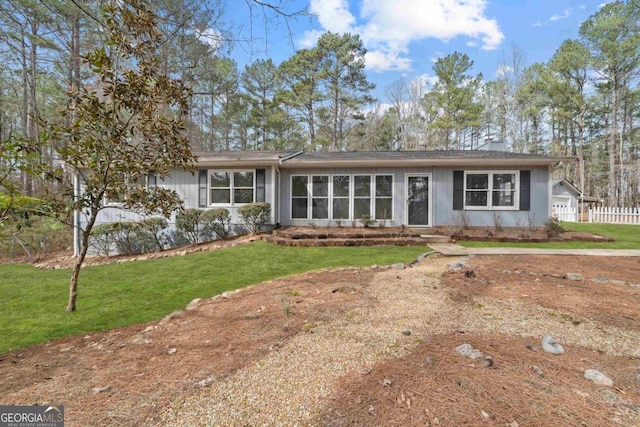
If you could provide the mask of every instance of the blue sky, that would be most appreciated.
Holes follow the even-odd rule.
[[[253,52],[246,46],[234,49],[233,56],[241,67],[253,59],[271,57],[277,64],[293,55],[294,49],[314,46],[319,35],[326,31],[359,34],[368,52],[366,59],[368,79],[378,85],[374,95],[384,102],[384,88],[398,79],[422,78],[428,81],[432,80],[434,61],[456,51],[466,53],[474,62],[473,74],[482,73],[486,80],[495,79],[501,59],[509,56],[514,45],[525,54],[525,65],[549,60],[563,41],[569,38],[578,38],[579,25],[607,2],[603,0],[317,0],[271,0],[272,5],[279,2],[289,11],[306,9],[314,16],[289,19],[292,38],[282,19],[266,21],[268,33],[265,37],[265,16],[255,6],[252,15],[245,3],[238,0],[225,0],[227,9],[227,17],[242,28],[239,32],[246,36],[251,32],[253,39]]]

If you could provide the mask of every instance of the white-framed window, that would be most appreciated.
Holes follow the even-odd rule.
[[[308,209],[310,194],[308,187],[309,177],[306,175],[293,175],[291,178],[291,219],[308,219],[309,215],[309,207]]]
[[[311,206],[312,204],[311,215],[312,219],[329,219],[329,175],[313,175],[311,178]]]
[[[360,219],[366,216],[371,217],[372,185],[372,175],[354,175],[353,178],[354,185],[353,198],[353,219]]]
[[[209,170],[209,205],[233,205],[253,203],[255,200],[254,196],[255,192],[255,170]]]
[[[147,175],[127,176],[121,179],[125,182],[126,188],[131,189],[137,187],[143,187],[146,189],[157,186],[157,175],[153,172],[149,172]],[[104,206],[120,206],[124,204],[126,194],[119,192],[108,192],[104,197]]]
[[[375,175],[375,197],[374,218],[377,220],[390,220],[393,216],[393,175]]]
[[[464,209],[472,209],[514,210],[518,209],[518,205],[519,171],[465,171],[464,188]]]
[[[339,220],[360,219],[365,216],[377,219],[390,219],[394,216],[392,212],[393,198],[393,175],[363,175],[337,174],[333,175],[291,175],[291,219],[330,219]]]
[[[350,189],[351,187],[351,175],[332,175],[332,218],[337,220],[350,219],[351,205]]]

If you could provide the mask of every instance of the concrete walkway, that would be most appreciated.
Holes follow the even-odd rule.
[[[428,246],[446,256],[486,255],[562,255],[585,256],[609,256],[632,257],[640,257],[640,250],[622,249],[556,249],[534,248],[502,247],[467,248],[453,243],[429,243]]]

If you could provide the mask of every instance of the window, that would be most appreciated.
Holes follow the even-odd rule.
[[[255,171],[214,171],[209,173],[210,204],[245,204],[254,202],[254,194],[255,184],[254,179]]]
[[[325,175],[326,176],[312,176],[312,219],[329,219],[329,213],[328,205],[329,197],[329,176]]]
[[[506,171],[498,172],[465,172],[464,189],[464,204],[465,208],[476,209],[517,209],[516,201],[518,200],[518,172]]]
[[[307,188],[308,180],[308,176],[292,176],[291,195],[291,215],[292,219],[308,219],[308,207],[309,193]]]
[[[145,175],[129,176],[123,177],[119,182],[125,181],[126,190],[122,189],[116,189],[107,192],[104,198],[104,205],[118,206],[124,204],[126,200],[126,193],[130,193],[134,189],[138,187],[146,189],[157,186],[157,175],[151,172]]]
[[[333,189],[332,190],[333,202],[332,200],[333,206],[332,219],[350,219],[350,183],[351,179],[350,175],[334,175],[332,178]]]
[[[354,219],[360,219],[366,216],[371,217],[371,175],[354,175],[353,179],[354,181]]]
[[[388,220],[392,219],[392,210],[393,188],[393,175],[377,175],[375,178],[375,219],[381,219]]]
[[[393,192],[393,175],[355,175],[338,174],[334,175],[291,175],[291,219],[330,219],[337,220],[360,219],[366,215],[375,219],[392,220]]]

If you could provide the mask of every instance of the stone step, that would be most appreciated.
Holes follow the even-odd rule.
[[[365,238],[329,238],[325,239],[311,238],[306,238],[290,239],[285,237],[270,235],[266,235],[262,238],[268,242],[279,245],[286,246],[312,247],[337,246],[423,246],[431,242],[430,237],[437,237],[439,242],[444,241],[438,238],[445,237],[449,242],[448,236],[428,236],[427,238],[419,237],[381,237],[373,238],[369,237]]]

